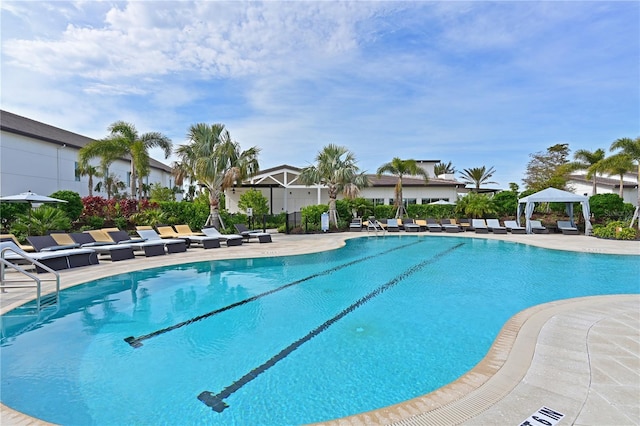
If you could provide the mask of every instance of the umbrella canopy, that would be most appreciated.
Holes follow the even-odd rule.
[[[439,200],[434,202],[429,203],[429,205],[455,205],[456,203],[443,200]]]
[[[37,194],[29,191],[23,193],[15,195],[6,196],[0,198],[0,202],[27,203],[31,204],[50,203],[65,203],[68,201]]]
[[[0,197],[0,203],[8,202],[9,203],[29,203],[29,210],[28,214],[29,218],[28,229],[30,235],[31,221],[31,211],[33,204],[52,203],[66,203],[68,201],[37,194],[29,191],[15,195],[13,195],[2,197]]]

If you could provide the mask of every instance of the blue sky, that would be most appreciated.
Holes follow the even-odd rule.
[[[318,151],[329,142],[345,146],[354,153],[361,169],[371,173],[394,157],[449,161],[458,169],[495,166],[497,186],[507,188],[509,182],[521,183],[530,155],[558,143],[568,143],[572,150],[606,148],[617,138],[640,136],[640,3],[635,1],[487,2],[249,2],[95,1],[1,1],[1,105],[2,109],[94,138],[105,137],[110,123],[121,120],[133,123],[140,132],[159,131],[170,137],[176,146],[185,143],[188,126],[198,123],[223,123],[243,149],[259,146],[261,169],[287,164],[302,167],[312,164]],[[154,157],[170,165],[160,152],[152,152]]]

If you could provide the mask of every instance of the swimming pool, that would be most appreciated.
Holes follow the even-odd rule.
[[[2,402],[20,411],[60,424],[206,423],[215,424],[295,424],[329,419],[381,407],[428,392],[454,380],[475,365],[485,354],[503,323],[520,309],[552,300],[595,294],[637,293],[638,257],[568,253],[496,241],[452,238],[440,239],[404,235],[397,238],[361,238],[349,241],[344,249],[310,255],[281,258],[207,262],[120,275],[67,290],[62,297],[63,309],[39,327],[4,340],[2,350]],[[215,406],[220,399],[227,407]]]

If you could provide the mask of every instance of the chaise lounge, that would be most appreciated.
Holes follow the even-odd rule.
[[[134,254],[133,249],[130,245],[124,244],[114,244],[100,243],[96,242],[90,234],[86,233],[74,233],[70,234],[62,233],[52,233],[51,236],[59,245],[67,245],[76,244],[83,248],[90,248],[97,252],[98,255],[107,255],[111,261],[117,261],[129,259],[134,259]]]
[[[216,237],[225,242],[227,246],[237,246],[242,245],[244,238],[242,235],[234,234],[221,234],[214,226],[209,228],[203,228],[202,231],[206,236],[212,237]]]
[[[530,220],[530,224],[532,232],[536,234],[548,234],[549,230],[545,227],[542,225],[541,221],[537,220]]]
[[[431,232],[442,232],[442,227],[435,219],[431,218],[427,218],[426,221],[427,229]]]
[[[49,235],[44,236],[28,236],[27,240],[36,251],[40,253],[52,253],[52,256],[41,256],[43,264],[55,270],[72,268],[77,267],[87,266],[99,263],[97,254],[94,249],[86,248],[80,248],[78,244],[70,245],[60,245]]]
[[[463,230],[461,226],[457,224],[455,219],[441,219],[441,224],[444,230],[449,233],[454,233],[463,232]]]
[[[271,236],[269,233],[263,232],[259,230],[250,230],[243,224],[235,224],[234,226],[239,233],[244,238],[246,242],[249,242],[250,238],[258,238],[259,243],[267,243],[272,242]]]
[[[498,219],[486,219],[486,223],[490,231],[491,231],[495,234],[507,234],[507,228],[503,226],[501,226]]]
[[[518,225],[516,221],[505,221],[504,223],[507,230],[513,234],[526,234],[526,228],[519,226]]]
[[[476,233],[481,233],[485,234],[489,232],[489,228],[486,223],[484,219],[472,219],[472,226],[475,230]]]
[[[579,235],[579,231],[577,227],[574,226],[571,222],[572,221],[557,221],[557,228],[565,235]]]
[[[47,270],[40,267],[38,263],[56,271],[79,266],[87,266],[92,263],[86,261],[91,258],[91,249],[63,249],[50,251],[36,252],[26,252],[18,247],[13,241],[2,241],[0,244],[0,252],[3,259],[8,262],[17,265],[32,264],[35,268],[37,273],[48,272]],[[97,263],[97,255],[95,263]]]

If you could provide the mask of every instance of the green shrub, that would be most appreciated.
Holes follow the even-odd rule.
[[[514,216],[517,214],[518,194],[512,191],[503,191],[494,195],[492,199],[494,203],[495,207],[496,213],[499,217],[510,216]]]
[[[391,218],[395,217],[395,207],[392,205],[377,205],[374,209],[374,216],[379,219]]]
[[[29,210],[29,203],[16,203],[2,202],[0,205],[0,222],[3,229],[10,229],[12,224],[17,218],[21,214],[26,215]]]
[[[24,235],[46,235],[47,231],[56,230],[61,230],[68,231],[71,227],[71,221],[63,211],[47,205],[43,205],[38,208],[33,210],[30,215],[19,215],[17,219],[13,224],[11,229],[13,233]]]
[[[589,202],[590,210],[596,220],[620,220],[629,219],[633,213],[634,207],[631,203],[624,203],[624,201],[618,194],[609,194],[597,194],[589,198]]]
[[[309,231],[319,231],[321,228],[321,214],[328,211],[328,205],[319,204],[321,205],[309,205],[301,208],[302,226],[304,227],[306,226]]]
[[[82,199],[78,193],[73,191],[67,190],[61,190],[55,192],[50,195],[51,197],[67,201],[66,203],[57,203],[53,206],[65,212],[66,216],[72,221],[76,221],[81,215],[84,207]]]
[[[628,226],[629,224],[622,221],[612,221],[604,225],[594,225],[593,230],[593,235],[600,238],[623,240],[634,240],[638,238],[637,230]]]
[[[269,208],[268,199],[260,192],[252,188],[241,195],[238,203],[238,207],[242,210],[246,212],[248,208],[252,208],[254,217],[260,217],[269,212]]]
[[[103,217],[97,216],[90,216],[85,219],[86,225],[83,227],[87,227],[90,230],[96,229],[100,229],[104,227],[105,220]]]

